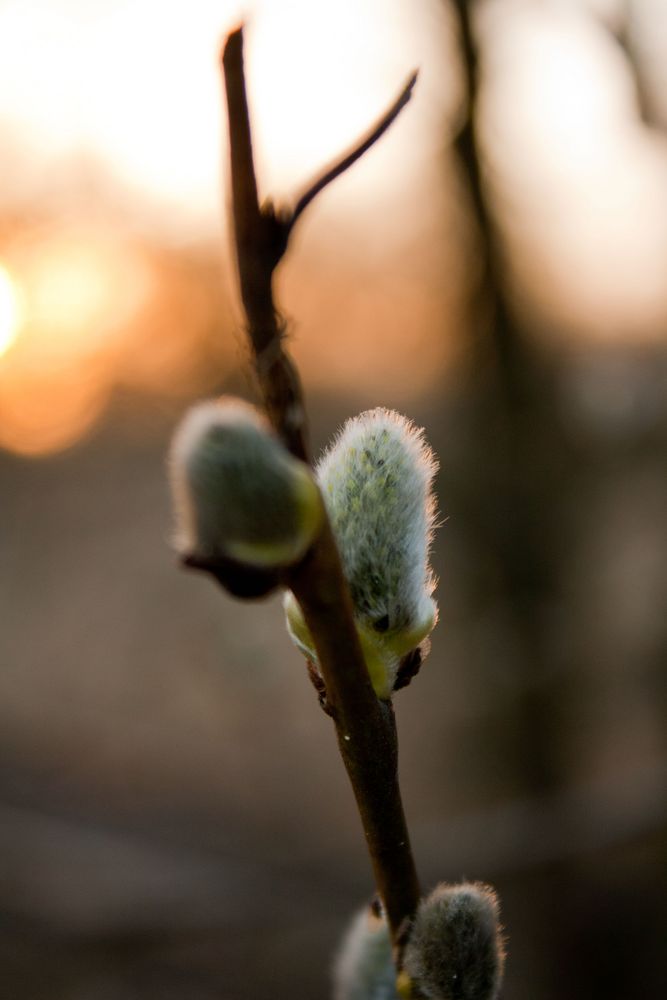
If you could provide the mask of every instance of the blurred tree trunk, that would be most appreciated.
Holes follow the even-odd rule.
[[[459,21],[462,61],[467,97],[465,117],[455,142],[455,150],[468,187],[480,277],[469,306],[469,324],[473,345],[471,356],[471,442],[476,460],[475,496],[469,498],[478,542],[494,555],[500,587],[496,599],[504,601],[514,639],[515,705],[506,736],[510,770],[517,776],[521,794],[541,794],[559,785],[555,692],[550,681],[548,644],[544,632],[558,588],[554,543],[558,536],[558,483],[564,459],[563,442],[555,413],[552,375],[515,320],[503,264],[502,247],[485,187],[483,156],[476,131],[480,73],[472,21],[472,5],[466,0],[453,0]]]
[[[507,614],[513,638],[504,668],[512,672],[516,690],[511,709],[500,710],[493,733],[494,746],[485,748],[487,766],[498,755],[505,780],[504,793],[534,798],[555,792],[569,782],[563,763],[565,738],[574,730],[565,724],[573,693],[582,698],[575,653],[564,663],[556,628],[569,628],[561,589],[568,542],[565,530],[566,488],[578,477],[585,482],[597,474],[605,456],[582,446],[561,424],[558,394],[559,360],[541,351],[535,338],[528,338],[516,318],[500,234],[495,225],[483,153],[477,128],[480,86],[479,55],[474,36],[474,4],[466,0],[452,0],[458,21],[467,107],[454,147],[468,191],[480,277],[468,307],[472,346],[466,411],[468,415],[466,467],[458,475],[470,492],[457,498],[461,517],[467,517],[480,554],[476,565],[485,565],[484,551],[490,553],[496,573],[490,580],[471,581],[470,603],[474,610],[495,602]],[[522,923],[530,938],[543,944],[546,967],[540,970],[540,996],[553,1000],[562,996],[619,998],[636,994],[637,956],[651,953],[646,946],[655,917],[648,914],[633,923],[634,945],[626,948],[621,941],[628,919],[619,915],[628,909],[621,887],[610,884],[602,892],[595,857],[583,861],[562,857],[517,880],[527,886],[534,881],[540,888],[521,897]],[[640,87],[640,110],[646,123],[649,103]],[[655,659],[664,663],[664,644],[656,640]],[[656,694],[665,688],[652,679],[649,683]],[[483,668],[491,675],[496,664],[489,659]],[[633,468],[631,455],[622,474]],[[609,949],[615,954],[610,972]]]

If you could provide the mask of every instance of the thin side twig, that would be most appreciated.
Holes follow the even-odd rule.
[[[385,906],[397,963],[400,967],[402,935],[418,904],[420,892],[398,785],[396,728],[391,704],[377,699],[368,674],[353,619],[352,604],[334,537],[328,521],[305,559],[286,575],[286,584],[294,593],[313,637],[326,690],[327,709],[334,722],[339,747],[356,798],[379,893]],[[330,169],[302,196],[291,219],[277,218],[271,206],[259,209],[243,65],[243,34],[241,28],[229,35],[222,55],[229,121],[234,227],[242,299],[259,377],[271,421],[293,454],[306,458],[304,409],[298,376],[282,345],[282,328],[272,295],[272,273],[285,252],[292,224],[322,188],[351,165],[388,128],[410,96],[414,79],[362,143]]]
[[[334,180],[347,170],[376,143],[389,128],[409,101],[418,78],[418,72],[414,71],[394,103],[351,149],[336,160],[317,177],[308,184],[298,199],[288,224],[291,229],[303,212],[319,193]]]

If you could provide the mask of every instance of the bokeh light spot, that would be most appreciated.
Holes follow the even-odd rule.
[[[0,357],[5,354],[16,340],[23,319],[23,308],[21,296],[17,286],[8,269],[0,264]]]

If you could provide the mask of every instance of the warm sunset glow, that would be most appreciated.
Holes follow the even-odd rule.
[[[42,233],[12,248],[12,258],[25,290],[25,330],[23,349],[43,365],[63,360],[70,362],[76,357],[118,350],[119,340],[129,320],[150,293],[152,278],[148,266],[140,254],[128,243],[91,229],[66,230]]]
[[[105,407],[111,386],[107,370],[100,364],[66,366],[52,372],[35,370],[28,367],[18,367],[9,375],[0,368],[0,446],[20,454],[38,456],[58,451],[75,443],[90,429]]]
[[[128,288],[117,282],[119,263],[92,245],[65,245],[61,247],[47,247],[36,261],[32,276],[31,319],[39,329],[50,336],[52,349],[58,352],[75,348],[80,340],[94,342],[106,329],[119,324],[118,307],[124,312]]]
[[[276,300],[287,321],[291,347],[307,384],[319,390],[376,393],[396,405],[431,390],[465,352],[467,305],[479,268],[468,206],[452,146],[464,104],[457,20],[443,0],[284,0],[200,0],[186,7],[145,0],[117,4],[111,0],[11,0],[0,6],[0,136],[3,140],[3,180],[0,195],[0,445],[37,455],[71,444],[98,419],[115,389],[172,397],[216,390],[233,367],[246,360],[237,284],[225,207],[227,160],[226,113],[219,58],[225,34],[244,18],[246,75],[260,196],[288,204],[314,175],[357,140],[391,103],[414,67],[420,71],[413,99],[388,134],[309,208],[276,275]],[[615,0],[528,4],[523,0],[491,0],[478,6],[476,23],[484,68],[477,126],[490,205],[503,238],[517,303],[538,334],[571,344],[664,338],[667,320],[664,262],[667,258],[667,150],[663,137],[639,124],[635,83],[619,44],[587,9],[614,5]]]
[[[16,339],[22,320],[22,307],[21,298],[16,286],[8,270],[0,264],[0,358],[10,348]]]
[[[222,89],[218,60],[220,42],[243,14],[247,23],[247,71],[263,182],[290,193],[334,155],[353,141],[393,99],[411,70],[421,66],[422,76],[412,124],[400,125],[413,135],[442,100],[444,26],[440,0],[426,0],[415,9],[401,0],[346,0],[314,5],[307,0],[276,3],[269,0],[206,0],[184,6],[141,0],[131,4],[77,0],[46,5],[36,0],[0,6],[0,120],[31,132],[31,152],[43,161],[83,149],[103,158],[121,178],[156,199],[169,199],[177,218],[189,217],[212,228],[218,220],[223,126]],[[372,182],[385,189],[405,168],[412,143],[402,142],[403,157],[376,154]]]
[[[9,244],[5,249],[12,273],[21,284],[21,333],[0,363],[0,445],[27,455],[44,454],[67,446],[78,440],[103,411],[131,336],[137,332],[132,323],[152,294],[152,277],[148,263],[133,245],[91,229],[44,229]],[[3,313],[3,294],[15,289],[8,270],[0,270],[0,326]]]
[[[24,317],[20,336],[0,365],[0,445],[25,454],[44,454],[75,443],[100,416],[115,386],[166,396],[213,390],[240,356],[241,323],[228,315],[235,294],[235,277],[224,287],[218,267],[227,155],[225,101],[218,57],[226,33],[244,19],[246,26],[246,73],[260,193],[283,203],[370,127],[391,103],[415,67],[421,72],[414,98],[394,128],[351,173],[330,188],[300,227],[308,260],[308,220],[314,220],[321,245],[341,238],[335,234],[344,218],[358,227],[344,242],[358,244],[362,267],[306,275],[296,254],[284,306],[287,315],[302,315],[309,331],[300,348],[306,376],[317,386],[377,384],[397,374],[395,394],[421,390],[442,364],[443,340],[432,334],[442,319],[438,297],[423,288],[423,264],[403,283],[377,284],[385,268],[401,270],[401,246],[418,256],[437,215],[437,198],[424,196],[438,177],[443,118],[457,106],[456,61],[442,56],[455,45],[441,0],[424,0],[414,8],[401,0],[331,0],[314,6],[310,0],[203,0],[186,8],[145,0],[131,3],[23,0],[0,5],[0,129],[7,140],[0,205],[11,219],[15,204],[30,206],[23,222],[9,224],[1,252],[24,295]],[[313,289],[334,297],[335,310],[308,309]],[[418,343],[418,358],[405,374],[406,354]],[[443,247],[442,228],[432,233],[434,247]],[[189,252],[196,245],[207,247],[203,258]],[[374,309],[372,296],[392,292]]]

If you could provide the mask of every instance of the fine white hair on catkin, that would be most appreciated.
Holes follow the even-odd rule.
[[[490,886],[475,882],[452,885],[441,883],[420,903],[404,953],[405,969],[425,1000],[496,1000],[502,981],[505,957],[504,941],[499,920],[499,904],[497,895]]]
[[[397,1000],[396,973],[393,960],[391,939],[386,918],[373,915],[366,907],[355,915],[345,936],[335,962],[333,972],[334,988],[333,992],[334,1000]]]
[[[377,407],[348,420],[317,465],[316,472],[341,555],[352,595],[356,615],[370,627],[389,632],[408,627],[421,616],[423,602],[429,602],[436,582],[428,561],[436,513],[432,485],[438,461],[425,439],[424,431],[395,411]]]
[[[170,454],[170,469],[177,523],[176,545],[180,551],[210,558],[230,556],[254,565],[288,564],[301,556],[311,541],[321,521],[322,504],[314,477],[305,464],[290,454],[257,410],[241,400],[225,398],[201,403],[188,411],[175,433]]]
[[[198,551],[211,555],[218,554],[220,547],[219,527],[220,509],[220,469],[229,465],[229,458],[219,455],[223,449],[227,450],[230,437],[244,439],[244,462],[249,455],[248,441],[252,442],[268,428],[260,413],[249,404],[237,399],[206,400],[193,406],[186,413],[174,433],[169,454],[169,470],[176,517],[175,547],[181,552]]]

